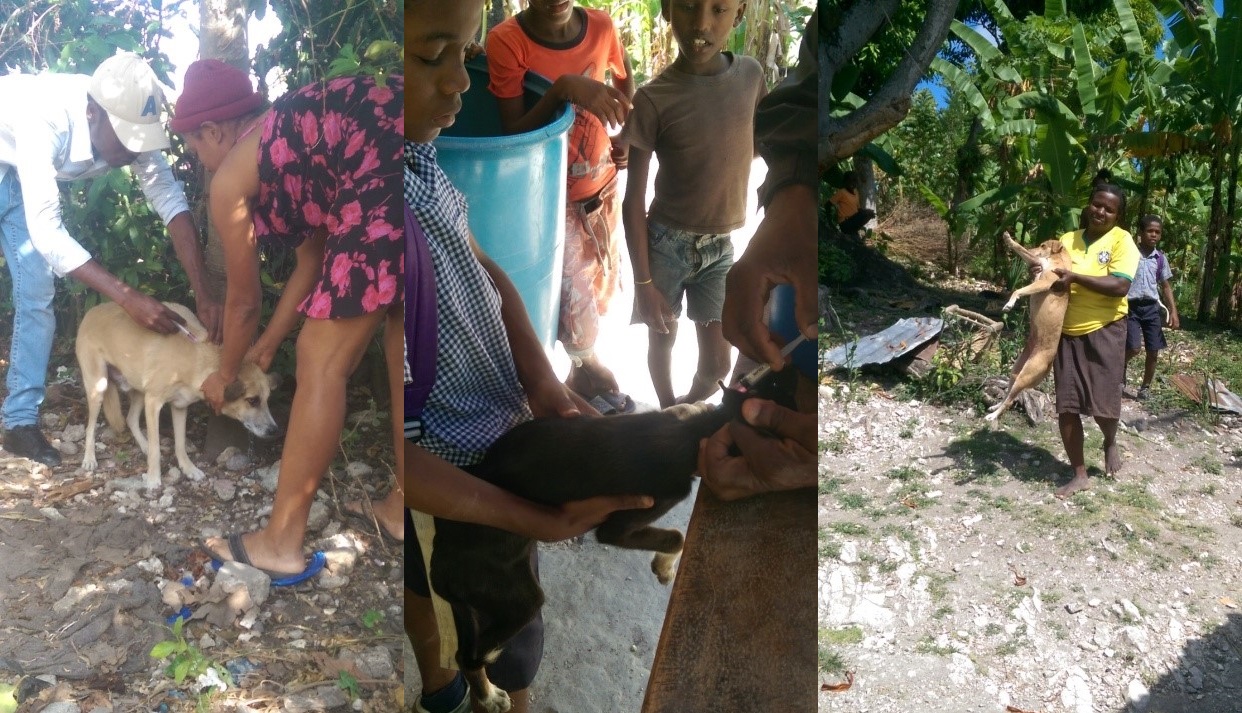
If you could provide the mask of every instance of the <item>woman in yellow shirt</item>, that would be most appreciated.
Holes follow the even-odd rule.
[[[1060,239],[1072,258],[1072,271],[1056,270],[1061,279],[1051,287],[1055,292],[1069,291],[1070,297],[1054,367],[1059,430],[1073,471],[1073,479],[1056,490],[1055,496],[1062,499],[1090,486],[1083,453],[1084,436],[1081,416],[1092,415],[1104,435],[1105,472],[1115,474],[1122,465],[1116,439],[1124,380],[1127,302],[1126,298],[1140,255],[1130,233],[1117,226],[1124,221],[1126,202],[1123,190],[1114,184],[1101,183],[1094,186],[1086,212],[1086,229],[1065,233]]]

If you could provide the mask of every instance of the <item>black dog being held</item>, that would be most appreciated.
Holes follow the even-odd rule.
[[[725,388],[720,408],[700,403],[674,406],[663,411],[596,418],[541,418],[518,425],[495,442],[479,465],[466,469],[474,475],[538,504],[553,505],[605,495],[653,496],[655,503],[650,509],[616,511],[594,530],[599,542],[625,548],[655,551],[651,569],[663,584],[671,581],[684,540],[681,531],[650,526],[689,494],[697,466],[699,442],[739,416],[742,402],[751,397],[768,398],[792,409],[797,370],[788,367],[765,377],[747,392]],[[500,649],[537,614],[545,598],[530,565],[533,540],[500,529],[437,518],[430,575],[435,592],[452,606],[458,635],[457,661],[472,686],[472,693],[485,699],[493,693],[481,669],[497,655]]]

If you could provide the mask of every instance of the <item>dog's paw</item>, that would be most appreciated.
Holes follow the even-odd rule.
[[[512,708],[512,702],[507,692],[493,685],[488,696],[484,698],[480,698],[476,701],[479,707],[487,713],[506,713]]]
[[[161,487],[162,481],[160,473],[153,474],[149,472],[143,474],[143,486],[145,490],[152,491],[156,490]]]
[[[668,585],[674,579],[676,572],[676,566],[680,558],[680,554],[676,554],[656,553],[653,557],[651,565],[652,570],[661,584]]]
[[[1011,301],[1005,304],[1002,308],[1002,312],[1008,312],[1012,310],[1016,303]]]
[[[191,464],[182,468],[183,474],[190,480],[196,482],[200,482],[206,478],[205,473],[198,467]]]
[[[94,472],[97,468],[97,460],[95,454],[91,451],[88,450],[85,454],[81,466],[82,470],[89,472]]]

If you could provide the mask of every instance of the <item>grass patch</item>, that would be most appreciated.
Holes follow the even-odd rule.
[[[838,430],[828,436],[828,439],[819,439],[819,453],[830,452],[838,455],[844,452],[848,445],[849,441],[848,433],[843,430]]]
[[[837,500],[839,504],[843,509],[852,510],[860,510],[868,506],[870,502],[869,496],[861,493],[850,493],[838,493]]]
[[[844,482],[842,479],[835,477],[827,477],[820,479],[818,486],[818,491],[820,495],[827,495],[839,491]]]
[[[919,469],[908,466],[901,467],[892,469],[886,472],[885,476],[891,479],[905,482],[909,482],[922,479],[926,474]]]
[[[900,438],[905,439],[912,438],[919,424],[919,419],[916,417],[910,417],[903,425],[898,434]]]
[[[931,635],[926,635],[916,643],[915,650],[917,653],[928,654],[933,654],[941,656],[949,656],[957,651],[951,645],[939,645]]]
[[[864,636],[862,630],[856,626],[851,626],[837,629],[827,629],[822,632],[821,641],[831,645],[850,645],[862,643]]]
[[[828,529],[836,533],[849,536],[863,536],[869,534],[869,528],[863,524],[848,522],[836,522],[828,525]]]
[[[1191,465],[1207,473],[1214,475],[1223,475],[1223,466],[1220,461],[1210,456],[1203,455],[1192,459]]]

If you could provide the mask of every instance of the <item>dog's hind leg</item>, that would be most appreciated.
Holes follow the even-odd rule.
[[[140,392],[129,391],[129,406],[126,417],[128,427],[142,453],[149,454],[147,437],[141,432],[140,419],[145,401],[145,395]]]
[[[144,414],[148,431],[147,466],[147,471],[144,477],[144,487],[149,490],[157,489],[161,483],[159,413],[163,405],[155,396],[144,394],[145,413]]]
[[[609,519],[596,530],[597,540],[602,543],[629,549],[639,549],[657,552],[652,559],[651,569],[661,583],[666,584],[672,581],[684,542],[684,537],[680,531],[673,529],[665,529],[647,525],[635,528],[630,523]]]
[[[1001,415],[1008,410],[1022,392],[1037,385],[1046,377],[1052,366],[1052,359],[1054,355],[1024,353],[1021,358],[1021,368],[1014,373],[1006,398],[989,412],[985,418],[990,421],[998,423]]]
[[[192,481],[202,481],[205,477],[205,473],[193,463],[186,452],[186,426],[187,408],[174,405],[170,405],[174,435],[174,449],[179,466],[185,475]]]

